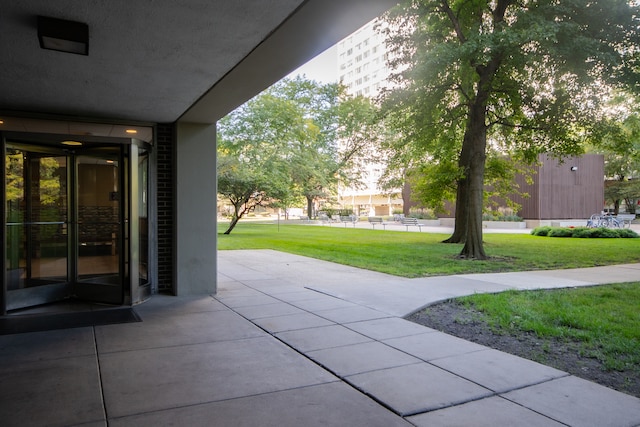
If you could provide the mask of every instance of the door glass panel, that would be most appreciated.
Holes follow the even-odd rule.
[[[122,282],[120,267],[120,250],[119,243],[121,239],[120,206],[120,180],[118,155],[87,156],[79,156],[77,162],[77,221],[78,225],[77,270],[78,282],[89,282],[95,284],[120,287]]]
[[[7,224],[6,222],[7,248],[6,270],[7,290],[10,291],[67,282],[68,274],[68,223],[67,166],[66,157],[50,154],[36,153],[8,147],[5,153],[5,175]]]
[[[139,182],[138,189],[139,233],[139,284],[144,286],[148,281],[148,269],[149,247],[148,241],[149,239],[148,216],[149,209],[148,206],[148,181],[149,159],[148,153],[141,148],[138,159],[138,178]]]

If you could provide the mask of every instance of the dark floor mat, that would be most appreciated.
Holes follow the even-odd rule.
[[[119,308],[117,309],[108,309],[93,311],[65,313],[6,316],[0,318],[0,335],[6,335],[41,331],[113,324],[122,323],[139,322],[142,320],[132,308]]]

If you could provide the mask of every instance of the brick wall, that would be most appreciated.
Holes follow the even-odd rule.
[[[173,239],[174,221],[174,193],[175,143],[175,126],[171,124],[158,124],[156,138],[157,160],[157,192],[158,226],[158,291],[163,292],[173,292],[174,268],[174,243]]]

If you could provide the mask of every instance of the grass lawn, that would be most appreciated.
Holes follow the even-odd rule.
[[[459,302],[483,313],[488,324],[499,333],[511,334],[521,332],[531,332],[544,339],[556,339],[576,343],[580,354],[584,356],[599,359],[605,370],[630,371],[640,373],[640,288],[640,282],[548,291],[510,291],[497,294],[480,294],[458,299]]]
[[[249,249],[272,249],[405,277],[418,277],[455,274],[575,268],[640,262],[640,239],[589,239],[541,237],[524,234],[484,234],[485,250],[492,259],[488,261],[459,260],[454,257],[462,250],[462,245],[439,243],[449,235],[420,232],[405,232],[347,228],[340,226],[281,225],[240,222],[230,235],[221,234],[226,228],[226,224],[219,225],[218,250]]]

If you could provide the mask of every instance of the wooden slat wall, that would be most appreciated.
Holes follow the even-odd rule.
[[[540,201],[538,180],[539,178],[539,166],[532,166],[531,169],[533,172],[532,176],[533,181],[531,184],[527,183],[525,175],[516,175],[515,179],[519,193],[526,193],[529,197],[523,197],[519,195],[512,195],[510,199],[522,206],[517,215],[525,219],[540,219]]]
[[[518,175],[515,180],[521,193],[528,193],[529,197],[525,198],[518,195],[511,195],[511,199],[522,206],[517,215],[525,219],[538,220],[561,219],[587,219],[593,214],[601,212],[604,206],[604,159],[602,155],[588,154],[577,157],[568,157],[561,161],[548,155],[539,156],[540,166],[532,166],[533,170],[537,172],[532,175],[533,183],[529,185],[523,175]],[[440,215],[444,217],[455,216],[455,203],[446,203],[448,214]],[[572,166],[578,167],[576,171],[571,171]]]
[[[589,218],[592,214],[601,212],[604,205],[604,160],[602,155],[589,154],[578,157],[569,157],[561,161],[546,155],[540,156],[541,166],[536,181],[539,188],[539,195],[540,217],[535,219],[580,219]],[[571,167],[578,167],[574,172]]]

